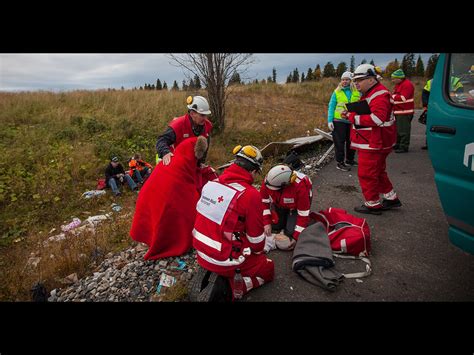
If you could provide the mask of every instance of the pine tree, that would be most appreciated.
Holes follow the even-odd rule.
[[[121,90],[125,90],[123,85],[122,87],[121,85]]]
[[[185,80],[183,80],[182,83],[182,90],[185,91],[189,88],[188,87]]]
[[[143,88],[144,87],[140,86],[139,90],[143,90]]]
[[[277,73],[276,74],[276,70],[274,67],[272,70],[272,79],[273,83],[276,83]]]
[[[149,88],[149,89],[154,91],[155,90],[155,86],[156,85],[152,84],[151,85]]]
[[[304,82],[305,80],[305,78],[304,71],[301,75],[301,82]]]
[[[438,60],[438,56],[437,54],[433,54],[428,60],[425,72],[425,78],[429,79],[433,78],[436,66]]]
[[[389,62],[386,67],[384,76],[386,77],[390,77],[392,73],[400,67],[398,62],[396,58],[395,61]]]
[[[306,77],[306,81],[313,81],[314,79],[313,72],[311,68],[308,68],[307,74]]]
[[[417,60],[416,66],[415,75],[419,77],[423,77],[425,71],[423,62],[421,58],[421,56],[420,54]]]
[[[235,72],[234,73],[229,80],[228,85],[239,84],[241,83],[241,81],[239,73]]]
[[[367,62],[368,61],[364,58],[361,62],[360,64],[363,65],[361,64],[366,64]]]
[[[331,62],[328,62],[325,66],[323,70],[323,77],[335,77],[336,74],[334,66]]]
[[[179,91],[179,87],[176,80],[174,80],[173,85],[171,90],[175,91]]]
[[[355,59],[354,55],[351,56],[350,65],[350,71],[353,73],[355,69]]]
[[[290,73],[287,77],[286,83],[291,83],[292,81],[292,73]]]
[[[272,83],[273,82],[272,77],[273,76],[268,76],[267,79],[267,83]]]
[[[163,85],[163,90],[168,90],[167,84],[164,80]]]
[[[370,62],[371,65],[375,66],[375,65],[373,58]]]
[[[414,53],[406,53],[402,59],[401,68],[407,77],[412,77],[415,73],[415,68]]]
[[[321,78],[321,69],[319,64],[318,64],[315,69],[314,73],[313,74],[314,79],[317,81],[319,81]]]
[[[200,80],[198,76],[196,75],[195,74],[194,81],[195,89],[200,89],[202,88]],[[240,77],[239,80],[240,82]]]
[[[299,82],[299,73],[297,68],[295,68],[293,72],[292,81],[292,82],[297,83]]]
[[[189,84],[188,88],[191,90],[194,90],[195,88],[194,80],[191,78]]]
[[[156,88],[156,90],[162,90],[162,84],[160,80],[161,79],[157,79]]]
[[[347,66],[345,62],[342,62],[338,64],[336,71],[336,76],[340,78],[345,71],[347,71]]]

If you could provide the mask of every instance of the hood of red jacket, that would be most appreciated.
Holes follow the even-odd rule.
[[[233,182],[241,183],[245,183],[251,186],[254,181],[252,174],[243,168],[235,164],[230,165],[220,176],[218,180],[222,183],[235,183]]]

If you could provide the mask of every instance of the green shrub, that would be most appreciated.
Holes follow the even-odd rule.
[[[89,118],[85,124],[86,131],[90,134],[93,134],[105,131],[107,127],[106,126],[106,125],[101,122],[100,122],[95,118]]]

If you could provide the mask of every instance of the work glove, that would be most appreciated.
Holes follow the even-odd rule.
[[[330,131],[333,131],[334,129],[334,123],[332,122],[328,122],[328,127]]]

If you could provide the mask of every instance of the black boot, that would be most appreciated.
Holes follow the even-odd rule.
[[[399,199],[398,198],[394,200],[383,199],[382,204],[382,210],[389,210],[389,209],[401,207],[402,205]]]
[[[382,208],[370,208],[365,205],[363,205],[359,207],[355,207],[354,210],[357,212],[366,214],[381,215],[382,213]]]

